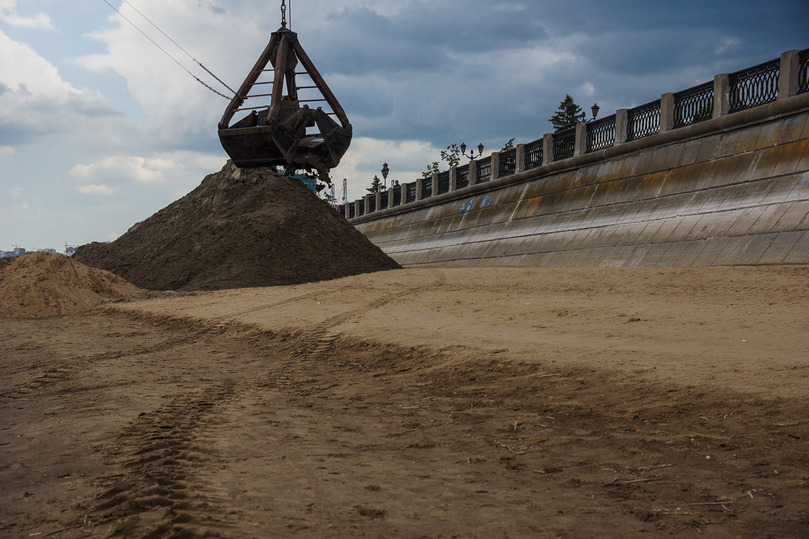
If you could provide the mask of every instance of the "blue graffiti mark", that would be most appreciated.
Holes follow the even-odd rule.
[[[493,197],[484,195],[478,199],[480,202],[479,207],[484,208],[494,206],[496,202]],[[471,211],[474,202],[472,199],[461,204],[458,209],[458,213],[463,213]]]
[[[787,120],[787,121],[782,129],[781,134],[781,141],[785,140],[789,136],[791,136],[791,129],[795,121],[794,117]]]
[[[481,208],[484,208],[492,206],[496,203],[495,202],[493,198],[489,196],[483,196],[481,199]]]

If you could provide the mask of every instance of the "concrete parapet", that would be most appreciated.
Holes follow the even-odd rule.
[[[543,134],[543,165],[548,165],[553,163],[553,134]]]
[[[418,203],[353,220],[356,227],[401,264],[517,264],[568,266],[781,264],[809,264],[809,95],[804,95],[668,131],[649,137],[497,179],[477,185],[417,201]]]
[[[664,132],[672,130],[674,125],[675,98],[673,93],[666,93],[661,96],[660,127],[660,132]]]
[[[472,186],[478,183],[478,175],[479,177],[478,170],[477,161],[471,160],[468,166],[468,185]]]
[[[778,100],[782,100],[797,95],[800,83],[799,72],[799,50],[791,50],[782,53],[780,60],[780,70]]]
[[[628,138],[628,109],[618,109],[616,112],[616,127],[615,144],[622,144],[626,142]]]
[[[716,75],[714,79],[714,91],[713,114],[713,118],[718,118],[727,115],[730,109],[730,85],[729,74],[725,73]]]
[[[515,172],[518,173],[522,172],[526,170],[525,161],[525,144],[517,144],[515,148],[516,168]]]

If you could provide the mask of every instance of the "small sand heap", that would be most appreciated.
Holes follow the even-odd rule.
[[[209,290],[258,286],[287,285],[326,280],[365,273],[398,268],[398,264],[384,253],[298,180],[280,176],[271,168],[239,169],[229,161],[220,172],[207,176],[195,190],[137,225],[111,244],[92,243],[79,248],[73,257],[87,265],[111,271],[142,288],[153,290]]]
[[[34,318],[81,313],[92,309],[104,300],[125,298],[138,291],[136,287],[118,276],[106,271],[88,267],[66,256],[41,252],[24,254],[10,259],[0,260],[0,318]]]

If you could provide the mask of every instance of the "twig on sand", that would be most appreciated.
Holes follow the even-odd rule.
[[[639,467],[638,470],[646,470],[658,468],[672,467],[675,464],[662,464],[658,465],[654,465]]]
[[[632,480],[628,480],[618,481],[617,479],[612,483],[619,484],[627,484],[647,482],[656,481],[661,480],[666,478],[663,477],[651,477],[647,478],[641,478]]]

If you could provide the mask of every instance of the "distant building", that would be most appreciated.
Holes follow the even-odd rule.
[[[26,249],[20,247],[16,247],[11,251],[0,251],[0,258],[9,258],[21,255],[27,253]]]

